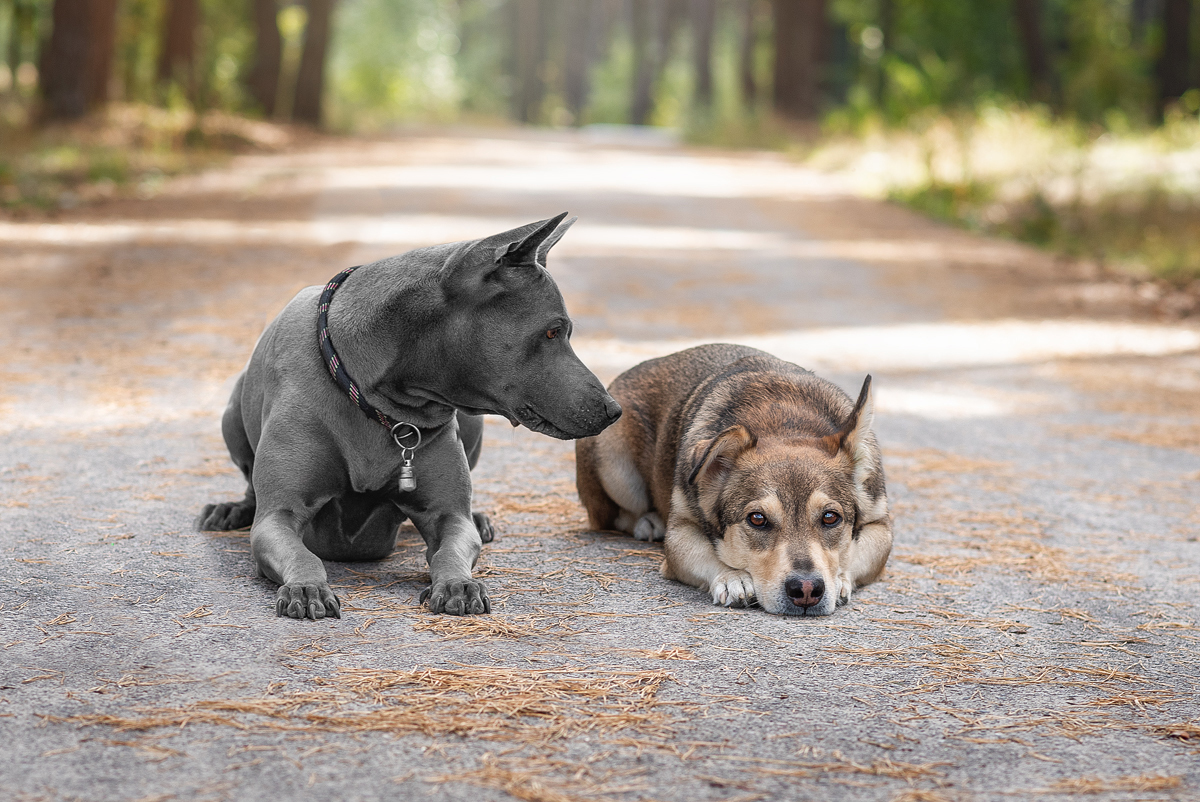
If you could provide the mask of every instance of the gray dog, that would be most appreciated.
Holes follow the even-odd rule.
[[[323,560],[380,560],[393,550],[399,525],[410,518],[425,540],[432,585],[421,595],[432,611],[460,615],[491,611],[486,589],[470,575],[484,542],[493,539],[487,516],[471,512],[471,475],[481,448],[483,414],[495,414],[561,440],[595,435],[618,419],[622,410],[568,344],[572,326],[559,290],[544,267],[547,253],[572,223],[562,215],[479,240],[428,247],[343,272],[324,287],[304,288],[265,330],[237,383],[221,423],[226,445],[249,484],[243,501],[206,505],[197,523],[202,530],[231,530],[251,525],[251,548],[259,573],[280,584],[275,611],[293,618],[340,617],[340,602],[329,587]]]

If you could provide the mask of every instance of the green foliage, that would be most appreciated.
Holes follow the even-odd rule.
[[[458,4],[440,0],[345,0],[338,10],[329,71],[331,118],[336,126],[346,128],[374,128],[401,119],[447,119],[454,115],[465,98],[456,58],[462,46],[458,26]],[[483,105],[477,91],[472,98],[477,106]],[[485,55],[478,50],[471,55],[478,60]],[[481,14],[480,8],[471,8],[472,15]],[[476,72],[484,65],[474,63]]]
[[[975,229],[982,229],[983,223],[980,213],[985,203],[993,196],[993,188],[984,183],[974,181],[948,184],[934,181],[914,188],[893,190],[889,195],[889,199],[899,202],[933,217]]]
[[[249,4],[243,0],[202,0],[202,23],[199,35],[199,83],[196,103],[197,109],[214,108],[241,110],[247,106],[247,99],[241,79],[251,66],[254,49],[254,37],[249,16]]]
[[[931,216],[972,230],[1009,237],[1145,277],[1156,278],[1181,286],[1200,280],[1200,200],[1154,187],[1134,193],[1111,194],[1090,203],[1053,203],[1039,192],[995,204],[996,186],[977,182],[967,184],[928,184],[907,190],[892,191],[889,198]]]
[[[164,3],[160,0],[124,0],[117,21],[117,38],[115,49],[116,69],[124,100],[142,102],[154,102],[157,98],[156,76],[158,49],[158,37],[163,24]]]
[[[595,66],[591,73],[591,87],[590,103],[585,115],[585,123],[622,124],[629,121],[631,99],[630,88],[633,84],[634,74],[634,54],[631,40],[626,32],[622,31],[613,38],[606,57]]]
[[[881,0],[833,0],[830,15],[845,27],[854,73],[846,107],[834,109],[834,127],[856,126],[877,118],[900,125],[929,109],[973,108],[981,102],[1000,98],[1032,102],[1033,92],[1011,2],[988,0],[892,0],[894,12],[891,42],[882,37]],[[1161,43],[1157,20],[1144,30],[1135,30],[1130,0],[1045,0],[1042,4],[1041,30],[1057,90],[1056,104],[1062,114],[1101,125],[1148,121],[1154,89],[1154,63]]]

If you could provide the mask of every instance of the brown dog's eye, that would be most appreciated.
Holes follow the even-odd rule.
[[[842,518],[837,512],[831,511],[826,511],[823,515],[821,520],[823,525],[827,527],[831,527],[836,525],[841,522]]]
[[[555,339],[558,335],[560,330],[556,328],[552,329],[546,331],[546,337],[549,339]]]
[[[760,512],[756,511],[751,513],[747,517],[747,521],[753,528],[762,528],[766,526],[767,522],[766,516]]]

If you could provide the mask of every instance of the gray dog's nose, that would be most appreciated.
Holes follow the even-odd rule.
[[[817,576],[807,578],[792,576],[787,579],[785,586],[785,590],[789,598],[794,605],[806,609],[820,603],[825,589],[825,584],[822,578]]]
[[[608,397],[605,402],[605,412],[608,417],[609,423],[610,424],[616,421],[622,415],[622,409],[618,402],[611,397]]]

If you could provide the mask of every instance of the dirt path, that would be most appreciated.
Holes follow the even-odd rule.
[[[552,134],[457,135],[326,145],[312,152],[241,159],[226,170],[178,181],[153,200],[123,201],[47,222],[0,222],[0,348],[0,730],[9,751],[0,786],[17,799],[407,798],[561,800],[960,800],[1028,798],[1189,799],[1200,793],[1197,651],[1200,647],[1200,330],[1146,318],[1136,297],[1078,277],[1037,252],[944,229],[901,210],[847,196],[839,182],[766,156],[635,148]],[[582,218],[550,260],[575,320],[577,350],[606,380],[640,359],[700,340],[735,340],[763,346],[854,389],[869,370],[878,388],[877,424],[897,519],[897,544],[887,576],[829,619],[795,620],[709,606],[703,594],[658,577],[659,548],[588,530],[574,493],[571,446],[490,422],[476,482],[479,507],[493,513],[502,534],[480,560],[496,606],[493,616],[459,620],[424,614],[415,597],[426,582],[420,539],[408,529],[393,559],[330,567],[346,607],[343,621],[297,622],[272,617],[273,587],[253,576],[245,532],[217,537],[190,529],[200,505],[241,492],[217,431],[226,393],[263,325],[300,287],[323,282],[343,267],[432,242],[472,238],[568,209]]]

